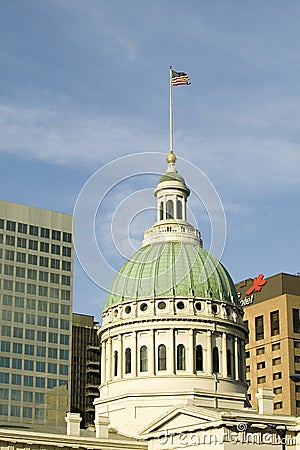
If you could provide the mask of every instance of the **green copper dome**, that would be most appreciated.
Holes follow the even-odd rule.
[[[237,295],[232,279],[220,262],[200,246],[189,243],[167,241],[145,246],[136,252],[122,267],[115,278],[111,287],[105,308],[127,300],[168,296],[191,296],[229,301],[235,303],[239,306]]]

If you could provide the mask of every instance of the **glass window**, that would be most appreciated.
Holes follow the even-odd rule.
[[[47,297],[48,295],[48,287],[46,286],[41,286],[40,284],[39,289],[39,295],[42,296]]]
[[[255,339],[258,340],[264,339],[264,320],[262,315],[255,318]]]
[[[49,274],[48,272],[44,271],[39,271],[39,281],[48,282]]]
[[[265,347],[260,347],[256,349],[256,355],[261,355],[265,353]]]
[[[15,232],[16,230],[16,222],[8,220],[7,219],[6,226],[6,230],[13,231]]]
[[[51,259],[51,268],[59,270],[60,268],[60,260],[56,259]]]
[[[47,388],[50,389],[55,388],[57,385],[57,380],[52,378],[48,378],[47,381]]]
[[[19,390],[13,389],[11,392],[11,400],[16,401],[21,401],[21,391]]]
[[[61,232],[57,230],[52,230],[52,239],[55,240],[59,240],[60,242],[61,238]]]
[[[219,351],[217,347],[215,347],[217,346],[213,347],[212,355],[213,369],[213,373],[218,373],[219,371]]]
[[[56,313],[56,315],[59,311],[59,307],[58,303],[53,303],[52,301],[49,305],[49,311],[52,313]]]
[[[41,388],[45,388],[45,378],[43,377],[36,377],[36,387]]]
[[[13,250],[6,250],[5,253],[5,259],[7,260],[14,261],[14,254],[15,254]]]
[[[274,405],[274,410],[282,409],[283,407],[283,403],[282,401],[280,402],[275,402]]]
[[[4,267],[4,274],[6,275],[13,276],[14,274],[14,266],[12,265],[5,264]]]
[[[58,318],[50,317],[49,318],[49,327],[52,328],[58,328]]]
[[[35,265],[37,265],[37,255],[28,254],[28,264]]]
[[[69,293],[71,292],[63,289],[61,291],[61,299],[64,300],[70,300],[71,294]]]
[[[26,248],[27,244],[27,242],[26,238],[24,238],[18,237],[17,240],[17,247],[24,248]]]
[[[14,246],[15,244],[15,237],[10,235],[6,235],[6,245]]]
[[[27,269],[27,276],[29,279],[36,280],[37,278],[37,270],[33,269]]]
[[[25,278],[25,268],[23,267],[16,267],[16,276],[18,277]]]
[[[32,408],[30,407],[23,407],[23,418],[32,418]]]
[[[59,284],[59,276],[60,278],[59,274],[53,273],[51,273],[50,276],[50,282],[53,283]]]
[[[38,326],[42,326],[46,327],[47,325],[47,317],[45,316],[38,316]]]
[[[32,360],[24,360],[24,370],[33,371],[34,369],[34,361]]]
[[[275,351],[280,350],[280,342],[276,342],[278,343],[273,343],[272,346],[272,351]]]
[[[0,367],[2,367],[9,368],[10,366],[10,358],[8,357],[0,356]]]
[[[68,374],[68,365],[66,365],[60,364],[59,367],[59,374],[62,375],[67,376]]]
[[[44,393],[40,393],[39,392],[35,393],[35,402],[41,404],[39,403],[44,403],[45,399],[44,397]]]
[[[70,306],[68,305],[61,305],[61,314],[64,315],[69,315],[70,313]]]
[[[35,408],[35,419],[44,419],[45,415],[45,410],[41,408]]]
[[[1,351],[4,352],[10,352],[11,347],[11,343],[10,342],[2,341],[1,344]]]
[[[45,362],[40,361],[36,361],[36,370],[37,372],[41,372],[45,373],[46,369],[46,365]]]
[[[12,377],[12,384],[17,385],[21,385],[21,375],[19,374],[14,374],[13,372]]]
[[[35,330],[27,329],[25,331],[25,339],[31,340],[35,340]]]
[[[10,310],[2,310],[2,320],[5,321],[11,321],[12,319],[12,311]]]
[[[228,376],[232,376],[232,353],[230,349],[227,349],[226,353],[227,361],[226,360],[227,364],[227,374]]]
[[[18,358],[12,358],[12,368],[21,370],[22,368],[22,359]]]
[[[0,372],[0,383],[7,384],[9,384],[9,375],[8,373]]]
[[[17,262],[24,263],[26,263],[26,253],[21,252],[17,252],[17,256],[16,258]]]
[[[13,282],[12,280],[8,280],[4,279],[4,281],[3,286],[5,290],[13,291]]]
[[[13,335],[14,337],[22,339],[23,337],[23,328],[18,327],[14,327],[13,331]]]
[[[39,331],[38,329],[37,334],[37,340],[41,342],[46,342],[46,332],[44,331]]]
[[[299,309],[293,308],[293,332],[296,333],[300,333],[300,322],[299,313]]]
[[[3,305],[12,306],[12,295],[6,294],[4,294],[3,297]]]
[[[4,219],[0,219],[0,229],[4,229]]]
[[[272,363],[273,367],[275,365],[277,365],[281,364],[281,357],[276,357],[278,358],[273,358]]]
[[[72,241],[72,235],[71,233],[63,232],[63,241],[66,242],[71,243]]]
[[[71,271],[71,262],[69,261],[62,261],[62,270],[67,271]]]
[[[166,370],[166,346],[163,344],[162,344],[158,346],[158,370]]]
[[[50,235],[50,229],[47,228],[43,228],[42,226],[41,230],[40,235],[42,238],[46,238],[49,239]]]
[[[58,335],[57,333],[49,332],[49,334],[48,339],[50,343],[58,343]]]
[[[22,354],[22,343],[13,343],[13,353]]]
[[[5,336],[10,337],[11,335],[11,326],[3,325],[2,324],[1,331],[2,336]]]
[[[179,344],[177,347],[177,370],[184,370],[186,369],[185,356],[185,348],[183,344]]]
[[[8,400],[8,396],[9,390],[6,388],[0,388],[0,399]]]
[[[114,351],[114,376],[116,377],[118,374],[118,352],[116,351]]]
[[[32,250],[37,251],[38,249],[38,241],[30,239],[29,240],[29,249]]]
[[[282,378],[282,373],[280,372],[275,372],[277,373],[273,373],[273,380],[277,380]]]
[[[8,416],[8,405],[4,405],[0,404],[0,415]]]
[[[24,319],[24,313],[22,312],[15,311],[14,314],[14,321],[18,323],[23,323]]]
[[[35,325],[35,315],[33,314],[26,313],[26,324],[33,325]]]
[[[27,234],[27,224],[22,223],[18,223],[18,232],[23,234]]]
[[[63,246],[62,252],[63,256],[70,257],[71,257],[71,249],[72,248]]]
[[[28,283],[27,286],[27,293],[33,295],[37,294],[36,293],[36,285],[31,283]]]
[[[69,345],[69,335],[61,334],[60,337],[60,344],[65,345]]]
[[[69,351],[65,349],[60,349],[60,359],[68,360],[69,358]],[[126,359],[126,350],[125,352],[125,361]],[[130,353],[130,362],[131,360],[131,351]],[[131,371],[131,370],[128,372],[124,372],[126,373],[130,373]],[[126,363],[125,364],[126,366]]]
[[[29,228],[29,234],[34,236],[38,236],[38,227],[36,226],[30,225]]]
[[[271,333],[271,336],[278,335],[280,331],[279,318],[279,310],[277,310],[270,313]]]
[[[33,393],[29,391],[24,391],[23,394],[23,401],[26,402],[33,402]]]
[[[173,219],[174,217],[174,207],[173,202],[172,200],[168,200],[166,204],[167,213],[166,214],[166,219]]]
[[[266,368],[265,367],[265,361],[263,361],[258,363],[257,364],[257,368],[258,370]]]
[[[262,377],[258,377],[257,380],[257,384],[262,384],[266,382],[266,376],[260,376]]]
[[[49,266],[49,259],[48,257],[40,256],[40,266],[47,267]]]
[[[33,386],[33,376],[25,375],[24,376],[24,386],[31,386],[29,387]]]
[[[60,255],[60,249],[61,249],[60,245],[55,244],[51,244],[51,253],[53,254]]]
[[[0,237],[0,242],[2,245],[3,241],[3,235],[1,232]]]
[[[131,350],[130,348],[126,348],[125,353],[125,374],[131,373]],[[69,359],[67,358],[62,358],[61,356],[61,359]],[[68,352],[66,349],[65,352]],[[62,356],[62,353],[59,355]],[[62,349],[61,352],[63,351]]]
[[[50,348],[52,347],[48,348],[48,357],[51,358],[57,359],[57,348]]]
[[[16,292],[26,293],[25,292],[25,283],[23,282],[16,281],[15,284],[15,288]]]
[[[15,307],[20,308],[24,308],[24,301],[25,303],[24,297],[22,297],[16,296],[15,299]]]
[[[41,311],[47,312],[47,303],[48,302],[39,300],[38,303],[38,310]]]
[[[142,346],[140,349],[140,372],[147,372],[148,370],[148,351],[146,346]]]
[[[20,406],[15,405],[11,405],[11,416],[14,417],[20,417],[20,410],[21,410]]]
[[[62,275],[62,284],[64,285],[68,285],[68,287],[71,283],[71,281],[69,280],[71,280],[70,276],[64,275]]]
[[[41,242],[40,245],[40,251],[43,252],[49,253],[49,243],[43,242]]]
[[[53,298],[58,299],[59,297],[59,289],[57,288],[50,287],[50,298]]]
[[[46,347],[42,346],[37,346],[37,356],[44,357],[46,357]]]
[[[34,309],[35,311],[36,301],[30,298],[29,297],[26,301],[26,308],[29,309]]]
[[[33,356],[34,354],[34,345],[30,344],[25,344],[25,354]]]
[[[65,330],[69,330],[69,321],[64,319],[61,319],[60,322],[60,328]]]

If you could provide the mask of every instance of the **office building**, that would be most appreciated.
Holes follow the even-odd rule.
[[[244,308],[244,319],[249,331],[249,336],[246,348],[246,365],[249,399],[253,407],[257,409],[257,402],[256,393],[259,388],[269,388],[273,390],[274,396],[273,402],[274,414],[281,414],[292,415],[300,414],[300,386],[290,380],[290,375],[294,373],[300,373],[300,276],[280,273],[265,279],[262,274],[255,278],[239,282],[236,286],[242,304]]]
[[[97,332],[99,329],[93,316],[73,313],[72,332],[72,353],[71,386],[71,411],[80,413],[82,419],[81,424],[82,428],[92,425],[94,427],[95,409],[93,402],[95,398],[99,396],[99,392],[98,388],[100,384],[100,347]]]
[[[0,269],[1,273],[0,296],[1,323],[0,338],[0,420],[19,423],[60,423],[70,406],[72,293],[73,275],[72,216],[42,209],[1,200],[0,205]]]

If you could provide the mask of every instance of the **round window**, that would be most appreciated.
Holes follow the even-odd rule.
[[[213,304],[211,308],[214,315],[215,314],[218,312],[218,306],[215,304]]]
[[[177,306],[177,309],[182,310],[186,307],[185,306],[183,302],[181,301],[179,301],[176,306]]]
[[[127,305],[125,308],[125,313],[128,314],[131,312],[131,306]]]
[[[166,308],[166,303],[164,301],[160,301],[158,304],[158,308],[162,310]]]
[[[197,311],[201,311],[202,307],[201,308],[201,303],[200,302],[196,302],[195,304],[195,308]]]
[[[142,311],[146,311],[148,307],[149,306],[145,303],[142,303],[140,306],[140,310]]]

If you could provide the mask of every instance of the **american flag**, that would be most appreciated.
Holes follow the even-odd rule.
[[[171,80],[172,86],[183,85],[187,85],[191,84],[190,81],[189,77],[186,73],[182,72],[177,72],[173,70],[172,71],[172,76]]]

